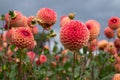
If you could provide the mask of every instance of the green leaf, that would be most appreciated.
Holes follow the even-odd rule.
[[[3,20],[1,21],[5,20],[5,15],[3,13],[0,18],[0,20]]]
[[[14,19],[16,16],[14,12],[15,11],[9,11],[9,16],[10,14],[11,19]]]
[[[83,48],[83,53],[87,53],[88,48],[89,47],[85,46]]]
[[[50,34],[54,33],[54,30],[51,29],[50,32]]]
[[[16,47],[17,46],[13,45],[9,48],[13,51],[14,51],[14,50]]]
[[[56,41],[54,42],[55,44],[53,48],[53,52],[55,53],[59,50],[58,49],[57,43],[58,44]]]

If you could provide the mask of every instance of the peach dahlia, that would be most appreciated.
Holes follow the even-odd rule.
[[[21,12],[17,11],[12,11],[14,12],[11,12],[13,16],[12,18],[10,15],[10,13],[7,13],[5,16],[6,26],[13,27],[21,27],[23,23],[23,16]]]
[[[100,26],[99,22],[98,22],[95,20],[89,20],[85,23],[87,27],[90,32],[90,41],[92,41],[92,40],[97,38],[99,36],[100,32]]]
[[[19,48],[25,48],[29,46],[33,43],[34,39],[34,38],[29,28],[21,27],[17,28],[16,29],[12,31],[12,35],[11,42],[17,46]]]
[[[114,37],[114,32],[110,27],[106,27],[104,30],[104,33],[107,38],[110,39]]]
[[[118,73],[114,75],[112,79],[113,80],[120,80],[120,73],[119,75]]]
[[[36,17],[37,21],[44,29],[49,30],[54,23],[55,25],[56,19],[57,21],[57,16],[55,11],[53,9],[47,8],[42,8],[37,12]]]

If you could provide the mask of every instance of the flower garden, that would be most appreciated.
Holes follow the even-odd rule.
[[[107,23],[106,21],[107,26],[104,30],[104,36],[106,36],[107,40],[104,39],[100,40],[98,38],[100,35],[101,28],[100,24],[97,20],[91,19],[85,22],[80,21],[74,19],[75,15],[74,13],[70,13],[66,15],[61,16],[59,24],[60,29],[59,31],[59,35],[55,33],[54,29],[54,25],[57,21],[57,12],[50,8],[40,8],[36,14],[37,15],[27,17],[19,11],[15,10],[16,11],[10,11],[0,16],[0,20],[2,24],[1,28],[0,29],[1,32],[0,37],[0,80],[120,80],[120,54],[120,18],[116,16],[110,17]],[[58,41],[62,42],[60,43],[65,47],[59,47]],[[55,40],[55,36],[59,36],[59,41]],[[39,31],[39,27],[43,27],[41,31]]]

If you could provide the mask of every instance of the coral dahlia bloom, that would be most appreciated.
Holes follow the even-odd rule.
[[[38,23],[45,29],[49,30],[54,23],[55,25],[55,23],[57,19],[56,20],[57,17],[56,12],[53,10],[49,8],[42,8],[37,12],[36,16]]]
[[[30,26],[30,29],[34,36],[35,35],[37,34],[39,30],[37,26],[35,26],[31,28]]]
[[[108,21],[108,25],[111,29],[115,30],[120,27],[120,21],[119,17],[115,16],[113,17],[111,17]]]
[[[120,73],[119,75],[118,73],[114,75],[112,79],[113,80],[120,80]]]
[[[85,23],[87,27],[90,32],[90,41],[97,38],[99,36],[100,32],[100,26],[99,22],[98,22],[95,20],[89,20]]]
[[[26,55],[30,58],[30,62],[34,62],[33,61],[35,57],[35,53],[31,51],[30,51],[26,53],[28,54]]]
[[[47,61],[47,57],[44,55],[40,55],[39,60],[41,64],[45,63]]]
[[[110,39],[114,37],[114,32],[110,27],[106,27],[104,30],[104,33],[107,38]]]
[[[20,28],[16,28],[14,31],[13,29],[12,36],[11,40],[13,44],[14,44],[19,48],[26,48],[32,44],[34,40],[34,38],[29,28],[22,27],[18,27]]]
[[[98,42],[98,49],[100,50],[104,50],[108,44],[108,41],[106,40],[102,40]]]
[[[33,50],[37,44],[36,40],[35,42],[34,40],[33,43],[27,47],[29,50]]]
[[[36,20],[34,16],[30,16],[29,18],[28,16],[27,23],[30,28],[31,27],[36,27]]]
[[[89,39],[89,35],[90,35],[89,31],[85,25],[81,22],[76,20],[72,20],[68,23],[67,23],[61,27],[60,34],[60,40],[63,45],[66,49],[73,50],[78,50],[87,44],[87,43]]]
[[[118,28],[116,32],[117,37],[120,38],[120,28]]]
[[[92,43],[88,43],[88,49],[92,51],[96,50],[98,42],[97,39],[95,39],[90,42]]]
[[[61,27],[65,24],[71,21],[71,19],[67,16],[62,16],[60,20],[60,27]]]
[[[114,40],[114,44],[118,51],[120,50],[120,39],[118,38]]]
[[[105,51],[110,53],[114,55],[115,54],[117,53],[117,48],[116,50],[115,46],[113,42],[109,42],[106,47],[105,50]]]
[[[10,20],[10,16],[8,12],[5,16],[5,19],[7,26],[12,27],[21,27],[23,23],[23,17],[22,13],[18,11],[15,11],[13,12],[15,17],[11,19]]]
[[[9,29],[6,33],[6,36],[7,42],[11,42],[12,34],[12,33],[14,29],[15,28],[13,28]]]
[[[27,21],[27,17],[25,16],[23,16],[23,20],[21,25],[25,27],[28,27]]]

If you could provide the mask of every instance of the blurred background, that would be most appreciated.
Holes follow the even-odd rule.
[[[53,27],[53,28],[57,34],[57,37],[55,39],[59,41],[59,35],[60,27],[59,25],[60,17],[64,15],[68,15],[67,14],[72,12],[76,14],[75,19],[77,20],[81,20],[79,21],[85,22],[90,19],[94,19],[98,21],[101,25],[101,33],[99,39],[105,39],[105,37],[103,33],[104,28],[107,27],[107,22],[109,18],[113,16],[117,16],[120,17],[120,0],[0,0],[0,16],[1,14],[5,14],[10,10],[18,10],[20,11],[26,16],[36,15],[36,13],[40,8],[47,7],[54,9],[56,12],[58,17],[57,18],[57,22]],[[0,25],[1,26],[2,26],[1,22]]]

